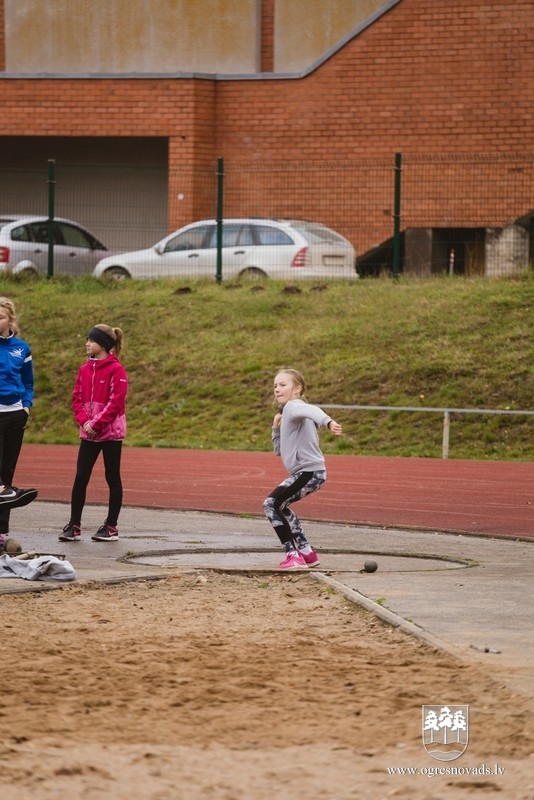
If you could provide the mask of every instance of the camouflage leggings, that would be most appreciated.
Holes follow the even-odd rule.
[[[326,470],[314,472],[299,472],[290,476],[275,488],[264,501],[263,506],[266,515],[283,545],[291,541],[303,543],[307,541],[302,528],[301,522],[294,512],[290,509],[289,505],[320,489],[326,480]]]

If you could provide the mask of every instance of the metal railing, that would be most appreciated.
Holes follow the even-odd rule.
[[[534,410],[486,409],[471,409],[427,407],[389,406],[361,405],[327,404],[320,404],[321,408],[326,409],[338,409],[368,411],[411,412],[439,413],[443,415],[442,458],[445,459],[449,457],[449,445],[451,414],[473,414],[496,415],[517,415],[534,416]]]

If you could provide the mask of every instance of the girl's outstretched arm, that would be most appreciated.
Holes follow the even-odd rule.
[[[334,420],[331,420],[328,424],[329,429],[334,435],[338,436],[342,434],[342,426]]]

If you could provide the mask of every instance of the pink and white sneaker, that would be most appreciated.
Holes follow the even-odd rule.
[[[292,570],[307,569],[308,566],[303,556],[299,553],[291,553],[286,556],[285,560],[278,565],[278,569]]]
[[[301,551],[300,554],[302,556],[308,567],[314,567],[319,565],[320,561],[317,553],[313,549],[310,553],[306,554]]]

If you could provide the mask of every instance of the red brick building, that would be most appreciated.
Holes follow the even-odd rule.
[[[165,223],[160,218],[153,228],[171,228],[214,213],[213,174],[218,156],[223,156],[229,175],[225,213],[294,214],[321,219],[351,236],[360,254],[381,243],[391,232],[393,165],[395,152],[404,156],[403,228],[503,228],[521,218],[529,219],[534,203],[534,0],[392,0],[380,4],[375,14],[298,75],[268,71],[274,69],[276,0],[263,0],[258,23],[261,29],[259,71],[250,74],[140,73],[135,74],[42,72],[38,74],[9,71],[9,31],[3,23],[8,0],[0,0],[0,169],[35,165],[47,158],[114,166],[127,154],[131,164],[156,167],[166,182]]]

